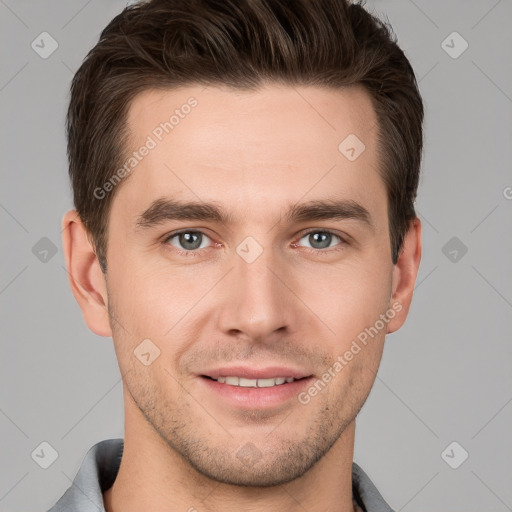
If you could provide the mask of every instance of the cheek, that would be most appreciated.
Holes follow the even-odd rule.
[[[355,263],[350,265],[326,266],[316,268],[315,273],[299,277],[299,290],[298,294],[311,309],[320,321],[330,328],[326,332],[331,334],[333,339],[343,343],[358,335],[365,328],[371,326],[388,307],[390,290],[390,269],[376,263],[372,265]]]
[[[200,272],[194,272],[191,265],[186,269],[181,269],[168,265],[148,264],[144,265],[140,264],[125,265],[112,279],[112,287],[115,291],[117,308],[119,313],[130,327],[129,331],[135,336],[151,337],[151,335],[161,337],[165,334],[198,303],[200,299],[212,285],[210,281],[214,282],[214,277],[207,274],[203,276]]]

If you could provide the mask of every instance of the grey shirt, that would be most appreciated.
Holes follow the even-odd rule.
[[[113,485],[119,469],[124,445],[123,439],[108,439],[95,444],[87,453],[71,486],[60,499],[48,512],[105,512],[103,500],[103,493]],[[386,502],[372,482],[360,466],[353,462],[352,475],[353,495],[359,506],[366,512],[394,512]]]

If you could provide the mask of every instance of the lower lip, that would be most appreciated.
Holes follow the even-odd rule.
[[[280,405],[293,398],[297,399],[298,394],[313,381],[313,377],[304,378],[299,380],[270,387],[264,387],[260,388],[254,387],[245,387],[228,385],[205,377],[200,377],[206,386],[215,394],[234,406],[253,409],[271,408]]]

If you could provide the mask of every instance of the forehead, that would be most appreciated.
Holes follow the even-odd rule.
[[[317,147],[319,140],[325,140],[324,151],[328,144],[336,149],[341,139],[350,132],[368,140],[376,125],[376,117],[369,94],[360,86],[335,89],[278,85],[269,84],[252,91],[235,90],[227,87],[197,86],[182,87],[170,90],[147,90],[136,96],[130,105],[127,120],[132,143],[142,142],[149,134],[158,140],[172,133],[173,139],[191,146],[210,146],[209,150],[236,152],[258,151],[261,142],[272,145],[269,149],[282,149],[288,160],[290,155],[282,143],[291,141],[295,149]],[[231,135],[229,140],[222,139],[226,135]]]
[[[377,122],[370,96],[360,87],[337,89],[267,85],[253,91],[243,91],[220,87],[189,86],[170,90],[149,90],[137,95],[129,109],[127,119],[129,129],[128,156],[146,146],[151,147],[140,160],[118,193],[126,207],[140,211],[158,196],[230,203],[233,208],[261,210],[264,202],[270,212],[278,202],[291,203],[306,195],[312,200],[337,190],[348,197],[368,202],[378,187],[381,194],[383,186],[378,176],[376,156]]]

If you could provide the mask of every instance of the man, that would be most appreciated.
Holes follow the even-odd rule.
[[[380,363],[386,334],[399,330],[407,317],[421,255],[421,226],[414,209],[421,160],[423,107],[412,68],[387,28],[358,5],[342,0],[224,0],[157,0],[130,5],[109,24],[73,79],[68,117],[68,150],[75,205],[63,218],[63,244],[72,290],[90,330],[113,340],[123,381],[125,412],[125,439],[98,442],[88,453],[72,486],[51,510],[162,511],[388,511],[392,510],[353,457],[355,418],[369,395]]]

